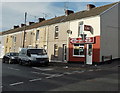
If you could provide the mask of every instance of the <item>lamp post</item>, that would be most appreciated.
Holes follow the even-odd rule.
[[[81,34],[82,40],[85,47],[85,41],[87,34],[86,35],[83,31],[83,34]],[[86,65],[86,61],[85,60],[84,65]]]
[[[26,31],[25,33],[26,29],[26,22],[27,12],[25,12],[25,24],[24,28],[23,41],[23,49],[25,46],[25,39]]]

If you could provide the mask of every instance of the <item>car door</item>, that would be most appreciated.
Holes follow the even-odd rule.
[[[7,62],[9,61],[10,53],[7,53],[4,57],[4,61]]]

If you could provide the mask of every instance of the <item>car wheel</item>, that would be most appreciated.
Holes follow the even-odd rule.
[[[5,61],[6,60],[2,59],[2,63],[5,63]]]
[[[31,61],[28,61],[28,66],[31,66]]]
[[[19,60],[19,64],[22,65],[23,65],[22,60]]]
[[[44,66],[48,66],[48,63],[44,63]]]
[[[9,59],[8,62],[10,65],[12,63],[11,59]]]

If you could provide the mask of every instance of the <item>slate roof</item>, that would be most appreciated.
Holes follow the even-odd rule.
[[[65,16],[65,15],[50,19],[43,21],[39,23],[35,23],[31,25],[26,26],[26,30],[35,28],[44,26],[53,24],[58,23],[65,22],[73,20],[80,19],[88,17],[95,16],[100,14],[114,5],[118,3],[117,1],[116,3],[114,3],[102,6],[98,7],[96,7],[88,11],[88,10],[81,11],[76,13],[71,14],[67,16]],[[16,32],[23,31],[24,29],[24,27],[19,27],[19,28],[7,30],[7,31],[2,32],[2,35],[8,34]]]

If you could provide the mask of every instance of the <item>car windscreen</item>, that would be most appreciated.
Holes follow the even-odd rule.
[[[41,55],[45,55],[46,53],[47,52],[43,49],[29,49],[28,51],[27,49],[27,54],[34,54]]]
[[[10,56],[18,56],[20,54],[18,53],[10,53]]]

